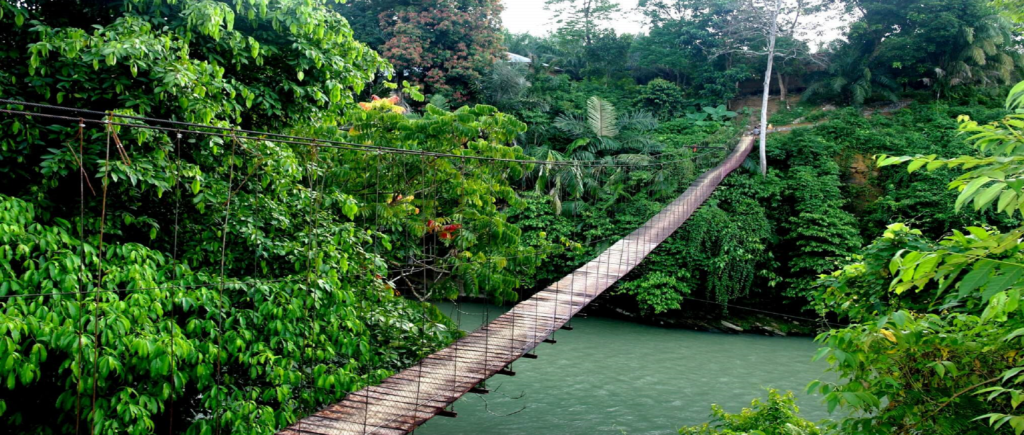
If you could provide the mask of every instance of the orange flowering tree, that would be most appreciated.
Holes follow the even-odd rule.
[[[379,52],[395,66],[397,74],[424,83],[429,93],[441,93],[458,102],[472,101],[475,93],[473,84],[480,79],[482,74],[502,55],[500,14],[503,8],[499,0],[426,0],[414,6],[400,6],[380,14],[380,27],[388,38]]]

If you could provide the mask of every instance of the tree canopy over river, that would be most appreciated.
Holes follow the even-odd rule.
[[[663,208],[743,134],[763,133],[762,154],[731,175],[691,219],[598,303],[600,311],[647,323],[818,337],[803,362],[788,368],[800,378],[829,419],[814,423],[796,414],[791,382],[741,389],[757,401],[747,411],[711,407],[724,382],[695,393],[658,390],[633,402],[681,403],[712,415],[707,426],[678,415],[669,429],[685,434],[1024,434],[1024,354],[1022,156],[1024,117],[1022,7],[1020,0],[639,0],[636,11],[649,29],[643,34],[617,34],[611,27],[624,8],[614,0],[546,0],[557,20],[548,35],[511,34],[502,28],[500,0],[117,0],[0,0],[0,433],[272,433],[364,387],[373,385],[462,336],[458,321],[430,303],[480,297],[499,305],[518,301],[582,265]],[[740,346],[705,363],[728,368],[752,351]],[[824,23],[847,22],[841,40],[823,41]],[[644,385],[644,379],[600,377],[588,382]],[[732,380],[758,383],[742,366]],[[657,370],[671,370],[671,362],[652,355]]]

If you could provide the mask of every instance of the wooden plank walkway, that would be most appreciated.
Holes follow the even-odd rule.
[[[754,138],[745,136],[724,162],[701,176],[679,197],[641,227],[616,243],[593,260],[530,298],[518,304],[510,311],[446,348],[427,357],[416,365],[389,378],[379,385],[351,393],[343,400],[299,421],[279,433],[289,435],[406,434],[436,415],[475,386],[494,375],[544,341],[584,307],[628,273],[687,220],[708,198],[727,175],[739,167],[753,148]]]

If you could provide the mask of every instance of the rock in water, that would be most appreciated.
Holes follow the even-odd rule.
[[[740,327],[731,323],[724,321],[720,321],[721,325],[724,327],[727,332],[740,333],[744,332],[744,330]]]

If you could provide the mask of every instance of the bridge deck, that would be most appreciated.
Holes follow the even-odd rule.
[[[379,385],[351,393],[343,400],[297,422],[279,433],[288,435],[311,434],[347,435],[352,434],[406,434],[433,417],[481,382],[491,377],[541,343],[590,302],[627,274],[689,218],[708,198],[723,179],[740,165],[752,149],[753,137],[745,137],[723,163],[699,177],[683,194],[641,227],[616,243],[593,260],[515,307],[495,320],[409,368],[387,379]]]

